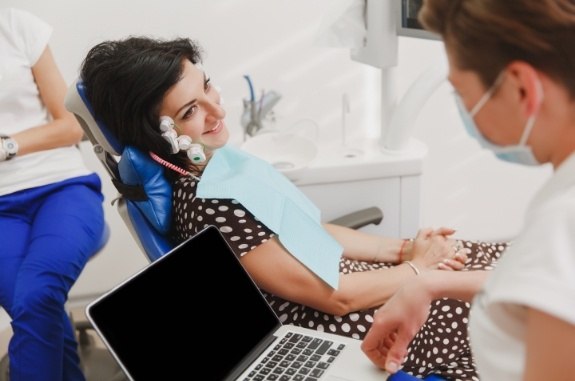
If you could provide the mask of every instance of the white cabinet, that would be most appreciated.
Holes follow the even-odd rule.
[[[327,221],[364,208],[376,206],[382,210],[384,218],[381,224],[377,226],[370,225],[364,228],[365,231],[396,237],[414,237],[420,226],[420,185],[423,160],[426,154],[426,148],[422,143],[415,141],[411,142],[408,149],[402,152],[385,153],[380,150],[377,141],[366,140],[360,146],[361,154],[349,156],[338,147],[322,147],[316,159],[306,168],[292,176],[294,183],[322,210],[322,220]]]

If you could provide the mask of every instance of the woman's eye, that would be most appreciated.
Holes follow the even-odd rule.
[[[211,80],[210,78],[206,78],[204,82],[204,90],[207,92],[211,87]]]
[[[187,119],[192,116],[195,112],[197,108],[197,106],[193,105],[195,106],[191,106],[185,113],[184,112],[183,119]]]

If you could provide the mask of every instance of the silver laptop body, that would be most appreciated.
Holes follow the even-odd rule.
[[[385,381],[388,375],[374,366],[361,351],[359,340],[309,329],[282,324],[226,242],[216,227],[208,227],[95,300],[86,307],[86,315],[96,331],[129,378],[134,381],[159,380],[244,381],[258,380]],[[323,343],[324,353],[310,355],[307,360],[297,361],[298,357],[288,356],[296,366],[277,356],[282,341],[292,340],[306,335],[309,343]],[[300,352],[311,352],[304,344],[298,344]],[[319,370],[308,367],[313,362],[318,363]],[[264,377],[257,374],[266,367]]]

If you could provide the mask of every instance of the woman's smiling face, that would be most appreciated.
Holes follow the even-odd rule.
[[[188,135],[194,143],[199,143],[203,145],[207,156],[211,156],[212,151],[225,145],[229,138],[229,132],[224,122],[225,110],[220,106],[221,99],[220,95],[210,82],[203,70],[188,60],[185,60],[181,79],[171,88],[167,91],[161,103],[159,116],[170,116],[174,121],[178,135]]]

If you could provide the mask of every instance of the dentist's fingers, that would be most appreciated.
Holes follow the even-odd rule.
[[[468,258],[468,254],[470,253],[469,249],[463,248],[457,251],[453,259],[458,261],[464,264],[467,262]]]
[[[366,343],[365,338],[361,346],[362,350],[373,363],[380,368],[383,369],[392,374],[398,371],[407,354],[407,348],[410,342],[409,335],[398,335],[395,331],[384,339],[379,341],[376,346],[370,346],[370,342]]]
[[[453,235],[455,232],[455,230],[451,228],[443,227],[441,227],[433,231],[433,235],[440,235],[446,237]]]
[[[437,268],[440,270],[451,270],[458,271],[463,269],[467,260],[467,249],[461,249],[456,252],[452,258],[447,258],[437,264]]]
[[[392,332],[386,339],[384,342],[385,347],[389,350],[393,345],[397,337],[397,336],[396,332]]]
[[[390,318],[390,320],[380,320],[377,324],[373,324],[371,328],[363,340],[361,345],[361,349],[370,360],[377,366],[382,369],[385,369],[388,353],[390,349],[396,341],[395,329],[395,325]]]
[[[392,373],[396,372],[404,361],[410,343],[424,324],[429,315],[432,296],[427,287],[426,283],[422,280],[425,275],[421,275],[418,279],[403,286],[382,306],[376,311],[372,325],[362,342],[361,349],[375,365]]]
[[[464,264],[456,260],[450,259],[444,259],[443,261],[438,263],[437,266],[438,270],[456,271],[462,270],[464,268]]]
[[[416,240],[429,238],[432,234],[433,233],[433,229],[431,228],[423,228],[418,231],[415,240],[416,238]]]
[[[384,369],[391,374],[396,373],[400,369],[403,362],[407,354],[407,348],[411,341],[413,337],[412,335],[404,334],[398,332],[396,336],[395,340],[392,346],[388,351],[386,358],[385,367]]]

